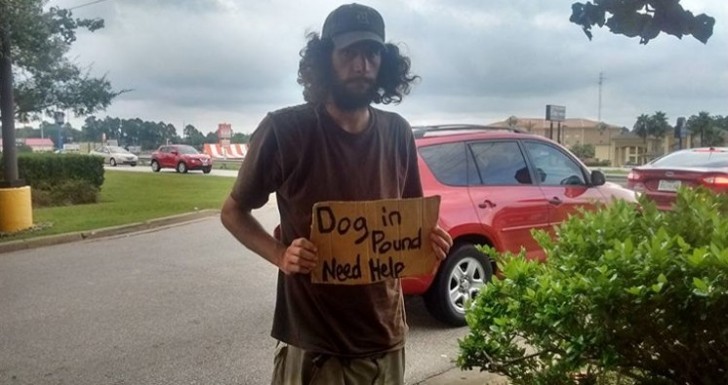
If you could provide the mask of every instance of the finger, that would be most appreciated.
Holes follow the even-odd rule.
[[[317,247],[311,241],[307,239],[302,237],[303,238],[298,238],[294,240],[291,244],[293,246],[299,247],[303,249],[308,250],[314,253],[318,252],[317,251]]]
[[[317,263],[317,259],[316,256],[311,254],[305,251],[304,254],[310,254],[308,255],[291,255],[291,262],[295,265],[311,269],[315,267]]]
[[[441,248],[437,247],[433,247],[433,251],[435,252],[436,257],[440,260],[444,260],[447,254],[445,250]]]
[[[452,244],[453,246],[453,242],[452,238],[449,233],[442,228],[438,225],[435,228],[435,232],[443,238],[451,248]]]
[[[299,259],[306,262],[315,264],[318,260],[318,257],[316,253],[304,248],[296,247],[291,247],[289,251],[291,255],[295,256]]]
[[[430,237],[432,242],[433,248],[440,248],[446,253],[448,252],[452,244],[452,240],[448,237],[450,236],[444,237],[439,234],[433,232]]]

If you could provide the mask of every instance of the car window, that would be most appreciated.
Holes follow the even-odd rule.
[[[419,148],[420,154],[429,168],[440,183],[452,186],[468,186],[468,167],[466,157],[465,144],[462,142],[448,143],[429,146]]]
[[[698,167],[715,168],[728,167],[728,151],[718,150],[690,150],[686,151],[681,151],[672,153],[656,160],[651,163],[653,166],[660,167]]]
[[[476,167],[479,174],[482,185],[506,185],[533,184],[523,155],[518,145],[515,141],[492,141],[490,142],[478,142],[470,144],[470,148],[474,158]]]
[[[187,154],[191,155],[194,154],[198,154],[198,151],[194,148],[190,146],[179,146],[178,148],[178,152],[181,154]]]
[[[555,147],[548,144],[531,141],[526,141],[525,146],[534,167],[541,180],[541,184],[546,185],[586,185],[582,168],[573,160],[560,150]]]

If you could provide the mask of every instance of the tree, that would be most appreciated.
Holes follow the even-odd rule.
[[[139,118],[129,119],[123,119],[107,116],[102,121],[93,116],[86,118],[84,126],[82,128],[82,135],[85,140],[96,142],[102,141],[104,138],[109,139],[117,140],[120,145],[127,146],[132,145],[137,146],[141,146],[143,150],[155,149],[162,144],[167,143],[178,143],[180,139],[176,132],[174,125],[163,122],[157,123],[143,120]]]
[[[633,132],[642,138],[647,145],[647,138],[650,137],[658,139],[664,138],[671,129],[671,127],[668,122],[666,114],[661,111],[657,111],[653,115],[649,116],[645,114],[641,114],[637,119],[633,127]]]
[[[648,127],[649,121],[649,116],[645,114],[641,114],[637,119],[633,127],[633,133],[644,139],[643,140],[646,145],[647,140],[647,136],[649,135]]]
[[[664,138],[671,128],[668,122],[667,117],[665,113],[661,111],[658,111],[650,117],[648,121],[648,134],[653,137],[660,139]]]
[[[241,144],[249,142],[250,136],[249,134],[241,133],[236,133],[232,136],[231,141],[231,143]]]
[[[0,0],[0,111],[3,133],[5,140],[3,156],[5,161],[4,178],[9,183],[17,182],[17,162],[14,145],[14,121],[16,117],[22,121],[38,118],[43,113],[50,115],[55,110],[69,110],[79,117],[98,110],[105,109],[120,92],[113,91],[106,77],[94,78],[65,57],[76,37],[76,30],[83,27],[93,32],[104,26],[103,19],[74,19],[70,10],[53,7],[43,10],[47,0]],[[15,85],[13,78],[19,79]]]
[[[184,127],[183,131],[183,135],[184,139],[183,142],[187,144],[197,148],[201,148],[205,141],[205,136],[191,124],[189,124]]]
[[[727,119],[719,115],[712,116],[707,112],[703,111],[696,115],[692,115],[687,121],[686,125],[688,130],[693,138],[697,135],[699,135],[699,146],[720,146],[724,144],[725,140],[724,134],[728,128],[727,123]]]
[[[571,147],[571,151],[579,158],[583,160],[588,159],[593,159],[595,156],[595,149],[594,145],[590,144],[576,144]]]
[[[205,143],[218,143],[218,137],[216,133],[214,132],[210,132],[206,135],[205,139]]]
[[[600,27],[607,26],[612,33],[624,35],[630,37],[640,36],[640,44],[646,44],[662,32],[675,36],[681,39],[683,35],[690,35],[705,44],[712,35],[715,19],[705,14],[694,15],[682,7],[679,0],[594,0],[594,3],[588,1],[584,3],[577,2],[572,4],[572,14],[569,21],[581,26],[587,37],[592,40],[591,28],[596,25]]]

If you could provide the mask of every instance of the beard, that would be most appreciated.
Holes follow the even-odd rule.
[[[353,80],[343,81],[339,80],[335,81],[331,89],[331,97],[335,106],[344,111],[353,111],[370,105],[375,99],[377,95],[377,90],[375,82],[367,79],[355,79]],[[360,82],[366,82],[367,86],[364,90],[358,90],[354,87]]]

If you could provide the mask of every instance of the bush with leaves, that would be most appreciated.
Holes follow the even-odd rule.
[[[74,179],[68,179],[59,182],[53,185],[42,183],[37,187],[31,190],[33,207],[37,208],[55,206],[63,206],[83,204],[97,203],[100,189],[86,180]]]
[[[460,342],[459,367],[468,368],[478,367],[508,376],[513,384],[728,384],[728,194],[715,194],[701,188],[680,190],[674,211],[658,211],[652,203],[641,198],[639,207],[621,201],[595,212],[584,212],[569,219],[558,228],[556,241],[541,231],[535,234],[547,255],[546,263],[527,260],[523,255],[498,255],[491,249],[485,250],[498,260],[503,275],[484,288],[466,315],[471,332]]]

